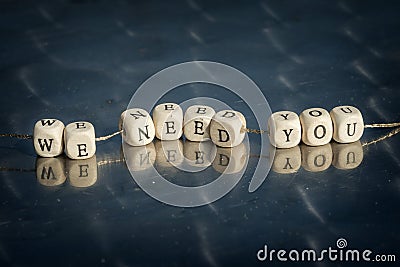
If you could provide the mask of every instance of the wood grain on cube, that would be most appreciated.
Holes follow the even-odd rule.
[[[301,140],[301,127],[300,120],[297,114],[293,112],[289,111],[280,111],[272,114],[268,121],[268,129],[269,137],[271,144],[278,148],[289,148],[297,146]]]
[[[331,118],[329,113],[325,109],[319,108],[311,108],[303,111],[300,115],[300,120],[302,128],[302,140],[306,145],[313,146],[321,146],[327,144],[331,141],[333,133],[333,127]]]
[[[184,134],[186,138],[191,141],[199,141],[197,142],[209,140],[210,138],[209,128],[211,120],[215,113],[214,109],[208,106],[200,105],[195,105],[189,107],[186,111],[184,117]]]
[[[332,109],[330,113],[333,123],[333,138],[336,142],[343,143],[349,143],[357,141],[362,137],[364,130],[364,124],[362,115],[360,111],[356,107],[350,106],[339,106]]]
[[[153,118],[155,129],[155,134],[158,139],[166,141],[171,140],[175,140],[179,139],[182,135],[183,131],[183,112],[181,108],[178,104],[172,103],[165,103],[158,105],[154,108],[153,113]]]
[[[91,157],[95,154],[96,150],[95,137],[95,131],[94,127],[90,122],[84,121],[79,121],[68,124],[65,128],[64,136],[65,148],[65,152],[67,156],[71,159],[87,159]]]
[[[244,117],[240,112],[232,110],[223,110],[216,113],[211,121],[210,126],[210,135],[212,140],[217,146],[224,147],[234,147],[242,143],[246,133],[246,121]]]
[[[34,127],[33,136],[33,141],[35,150],[38,155],[42,157],[55,157],[63,153],[64,149],[63,134],[65,126],[60,120],[54,119],[42,119],[37,121]]]
[[[139,108],[132,108],[134,109],[129,109],[125,111],[125,115],[123,112],[121,115],[123,118],[123,131],[122,135],[124,142],[132,146],[141,146],[146,145],[153,141],[155,134],[155,129],[153,121],[151,117],[147,111],[143,109]]]

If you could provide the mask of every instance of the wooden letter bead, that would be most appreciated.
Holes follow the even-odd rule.
[[[300,115],[300,120],[302,127],[302,141],[306,144],[310,146],[319,146],[327,144],[331,141],[333,133],[333,129],[332,122],[331,118],[329,114],[325,109],[319,108],[312,108],[303,111]]]
[[[183,112],[181,108],[178,104],[172,103],[165,103],[159,105],[154,108],[153,113],[153,118],[155,129],[156,136],[158,139],[166,141],[171,140],[175,140],[179,139],[182,135],[183,131],[182,129],[183,125]]]
[[[60,185],[64,183],[66,179],[65,168],[64,157],[48,158],[44,158],[38,157],[36,161],[36,176],[39,183],[45,186],[55,186]]]
[[[148,112],[143,109],[137,108],[126,110],[125,117],[123,112],[121,116],[124,116],[123,121],[123,133],[122,133],[124,141],[128,144],[132,146],[141,146],[146,145],[152,142],[155,136],[155,128],[151,117]]]
[[[76,187],[80,187],[82,188],[91,186],[96,183],[97,179],[97,165],[96,156],[90,157],[92,158],[81,160],[67,160],[67,168],[69,181],[72,186]]]
[[[268,122],[269,136],[271,144],[278,148],[289,148],[297,146],[301,140],[301,127],[299,118],[297,114],[293,112],[287,111],[279,111],[281,112],[276,112],[271,115]]]
[[[232,148],[227,148],[217,147],[216,156],[212,164],[213,168],[220,173],[231,174],[236,173],[242,170],[246,166],[248,157],[247,156],[247,150],[245,145],[242,143]]]
[[[354,142],[359,140],[363,134],[364,130],[364,125],[363,118],[361,112],[357,108],[350,106],[339,106],[332,109],[330,113],[333,123],[333,138],[336,142],[343,143],[349,143]]]
[[[38,121],[37,121],[34,127],[33,136],[34,147],[37,154],[42,157],[54,157],[60,155],[64,149],[63,144],[63,140],[64,124],[60,121],[56,119],[43,119]]]
[[[209,129],[209,125],[213,116],[215,115],[214,109],[210,107],[201,105],[195,105],[189,107],[186,111],[184,117],[184,134],[186,138],[191,141],[197,141],[197,142],[209,140],[210,138]]]
[[[95,137],[95,133],[94,126],[90,122],[80,121],[79,122],[75,122],[68,124],[65,128],[64,136],[65,148],[65,152],[67,156],[71,159],[87,159],[91,157],[95,154],[96,150]]]
[[[207,141],[199,142],[194,142],[186,140],[184,144],[184,156],[186,161],[190,166],[199,167],[207,167],[211,165],[215,158],[216,154],[216,149],[217,151],[215,144],[211,140]]]
[[[359,141],[348,144],[332,143],[333,156],[334,154],[332,165],[338,169],[346,170],[351,169],[358,167],[361,163],[363,159],[363,149],[360,141]]]
[[[143,146],[131,146],[127,143],[123,143],[123,149],[127,166],[130,171],[143,171],[153,166],[155,162],[156,158],[156,151],[153,142]]]
[[[277,173],[284,174],[288,174],[297,172],[300,169],[301,165],[301,153],[299,145],[294,147],[286,149],[276,149],[275,155],[272,167],[272,170]]]
[[[318,172],[323,171],[329,168],[332,162],[333,155],[332,151],[331,144],[327,144],[322,146],[314,147],[305,145],[301,145],[302,167],[306,170],[312,172]]]
[[[223,110],[216,113],[211,121],[210,126],[210,135],[212,140],[217,146],[224,147],[234,147],[242,143],[246,133],[245,129],[246,127],[246,121],[242,113],[237,111],[229,110]]]
[[[178,166],[182,163],[184,159],[183,152],[183,145],[181,140],[177,140],[163,141],[158,140],[155,142],[156,156],[156,160],[157,166],[164,167],[169,167]]]

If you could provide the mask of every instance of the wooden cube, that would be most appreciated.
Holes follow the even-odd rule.
[[[332,162],[333,156],[331,144],[327,144],[322,146],[312,147],[314,146],[301,145],[302,167],[306,170],[312,172],[318,172],[323,171],[329,168]]]
[[[360,111],[356,107],[350,106],[339,106],[332,109],[330,113],[333,123],[333,138],[336,142],[343,143],[349,143],[358,141],[362,137],[364,130],[364,124],[362,115]]]
[[[269,137],[271,144],[278,148],[289,148],[297,146],[301,140],[301,129],[300,120],[297,114],[293,112],[289,111],[280,111],[272,114],[268,122],[268,129]]]
[[[302,128],[302,140],[306,145],[313,146],[321,146],[327,144],[331,141],[333,133],[333,127],[331,118],[329,114],[325,109],[319,108],[311,108],[303,111],[300,115],[300,120]]]
[[[42,119],[37,121],[34,127],[33,136],[33,141],[35,150],[38,155],[42,157],[55,157],[63,153],[64,149],[63,135],[65,126],[62,122],[56,119]]]
[[[155,134],[155,129],[153,121],[151,117],[148,112],[143,109],[138,108],[134,108],[125,111],[121,114],[123,123],[123,131],[122,136],[124,141],[128,144],[132,146],[141,146],[146,145],[153,141]]]
[[[89,122],[83,121],[79,121],[68,124],[65,128],[64,136],[65,148],[65,152],[67,156],[71,159],[87,159],[91,157],[95,154],[96,150],[95,137],[95,131],[94,126]]]
[[[155,134],[158,139],[166,141],[171,140],[175,140],[179,139],[182,135],[183,131],[183,112],[181,108],[178,104],[172,103],[165,103],[159,105],[154,108],[153,113],[153,118],[155,129]]]
[[[216,113],[211,121],[210,126],[210,135],[212,140],[217,146],[222,147],[234,147],[242,143],[246,133],[246,121],[242,113],[232,110],[223,110]]]
[[[214,109],[208,106],[200,105],[195,105],[189,107],[186,111],[184,117],[184,134],[186,138],[191,141],[205,141],[210,139],[209,126],[212,118],[215,114]]]

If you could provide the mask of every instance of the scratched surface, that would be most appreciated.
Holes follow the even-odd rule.
[[[285,109],[299,113],[306,108],[315,106],[329,109],[341,104],[356,105],[362,112],[366,123],[400,121],[400,74],[399,5],[397,1],[333,1],[326,3],[319,1],[207,1],[146,1],[134,3],[127,1],[84,1],[1,1],[0,6],[0,89],[0,120],[2,133],[31,133],[35,121],[41,118],[56,117],[67,123],[76,120],[90,120],[94,125],[98,136],[114,132],[121,112],[127,105],[136,88],[151,75],[164,68],[177,63],[194,60],[210,60],[228,64],[244,72],[259,85],[274,111]],[[0,266],[185,266],[253,266],[266,264],[257,261],[256,252],[266,244],[272,248],[311,248],[319,250],[335,245],[337,238],[344,237],[351,248],[369,249],[377,253],[396,254],[399,259],[400,187],[400,138],[396,136],[363,149],[363,159],[359,167],[349,170],[341,170],[332,166],[321,172],[311,172],[301,168],[294,174],[281,174],[271,171],[261,187],[254,194],[247,191],[258,155],[251,157],[244,176],[236,187],[224,198],[204,207],[189,209],[171,207],[160,203],[146,195],[135,183],[124,163],[98,165],[97,180],[91,187],[73,187],[70,180],[58,186],[50,187],[39,184],[35,174],[36,156],[30,141],[2,138],[0,142]],[[255,127],[254,119],[246,106],[236,96],[201,85],[192,85],[166,96],[164,100],[180,101],[191,96],[209,96],[221,99],[246,115],[249,127]],[[96,160],[119,159],[121,142],[118,137],[98,145]],[[367,129],[361,141],[368,141],[389,131]],[[172,171],[164,171],[171,180],[185,182],[186,176]],[[254,134],[250,139],[251,148],[258,148],[259,140]],[[201,182],[201,173],[195,177]]]

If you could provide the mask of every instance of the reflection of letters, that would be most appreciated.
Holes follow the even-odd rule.
[[[219,154],[219,165],[222,166],[228,166],[230,159],[227,155],[221,154]]]
[[[47,168],[49,169],[47,171],[45,166],[44,168],[43,166],[41,177],[41,179],[47,179],[47,180],[51,179],[55,180],[56,179],[55,175],[51,166]]]
[[[285,174],[297,172],[301,164],[306,171],[317,172],[328,169],[331,164],[338,169],[343,169],[343,170],[355,168],[360,165],[363,159],[363,149],[360,141],[348,144],[334,143],[321,146],[313,147],[302,144],[301,148],[298,146],[288,149],[276,149],[272,170],[277,173]]]
[[[69,181],[72,186],[77,187],[88,187],[93,185],[97,180],[97,166],[96,155],[88,159],[72,160],[67,159],[67,169]]]
[[[88,175],[88,171],[89,165],[85,164],[86,165],[79,165],[79,168],[80,172],[79,177],[88,177],[89,173]]]
[[[64,161],[64,157],[44,158],[38,157],[36,160],[36,177],[39,183],[45,186],[56,186],[64,183],[66,179]]]

